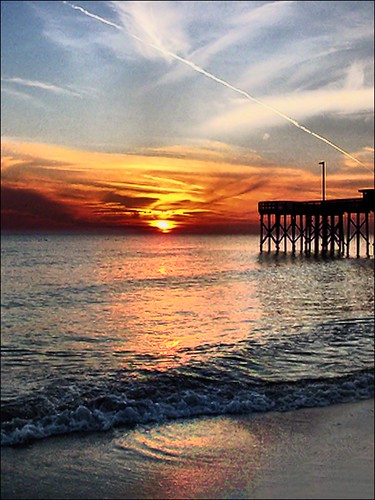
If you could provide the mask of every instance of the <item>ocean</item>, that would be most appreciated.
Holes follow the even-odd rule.
[[[17,445],[60,434],[81,433],[142,425],[156,426],[169,421],[211,416],[246,415],[256,412],[284,411],[356,401],[374,396],[374,259],[306,257],[302,255],[260,253],[256,236],[98,235],[2,235],[1,256],[1,335],[2,343],[1,384],[2,446]]]

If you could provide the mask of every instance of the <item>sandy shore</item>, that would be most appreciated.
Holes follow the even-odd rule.
[[[374,498],[374,400],[368,400],[363,402],[290,412],[261,414],[248,417],[223,417],[174,422],[157,427],[141,428],[130,431],[119,429],[108,433],[76,435],[47,439],[22,448],[2,448],[2,476],[1,493],[3,499],[76,498],[94,499],[153,498],[241,498],[267,499],[350,498],[357,499]]]

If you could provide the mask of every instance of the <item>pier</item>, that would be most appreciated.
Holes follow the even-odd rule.
[[[367,258],[374,255],[374,220],[375,189],[360,189],[362,197],[346,199],[336,199],[316,201],[262,201],[258,203],[258,211],[260,215],[260,252],[273,250],[277,253],[281,251],[294,253],[299,252],[308,255],[341,256],[350,256],[353,251],[358,258],[364,253]]]

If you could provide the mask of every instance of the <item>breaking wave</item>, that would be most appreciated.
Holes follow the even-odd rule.
[[[81,397],[73,404],[66,408],[61,407],[52,412],[48,409],[48,405],[34,405],[33,417],[25,418],[24,411],[25,405],[33,408],[32,402],[23,400],[4,407],[4,418],[8,420],[2,424],[1,437],[2,446],[20,445],[36,440],[55,435],[77,432],[104,431],[120,426],[133,427],[140,424],[158,424],[173,419],[180,419],[203,416],[250,414],[256,412],[278,411],[282,412],[301,408],[326,406],[332,404],[351,402],[374,397],[374,370],[367,369],[340,377],[322,378],[283,382],[265,382],[260,379],[245,384],[228,381],[222,383],[202,377],[198,380],[190,376],[165,374],[151,381],[138,381],[125,392],[102,390],[96,395]]]

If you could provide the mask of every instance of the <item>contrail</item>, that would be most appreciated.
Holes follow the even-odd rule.
[[[197,72],[202,74],[207,77],[245,97],[250,100],[267,109],[305,132],[330,146],[368,170],[372,173],[372,170],[369,168],[359,160],[343,149],[322,136],[309,129],[291,117],[283,113],[272,106],[261,101],[240,88],[234,86],[222,79],[205,70],[205,69],[186,59],[154,43],[146,41],[139,37],[126,31],[127,35],[143,44],[149,46],[162,53],[190,67]],[[81,12],[87,16],[121,31],[125,31],[123,27],[116,24],[86,10],[67,1],[63,1],[63,3]]]

